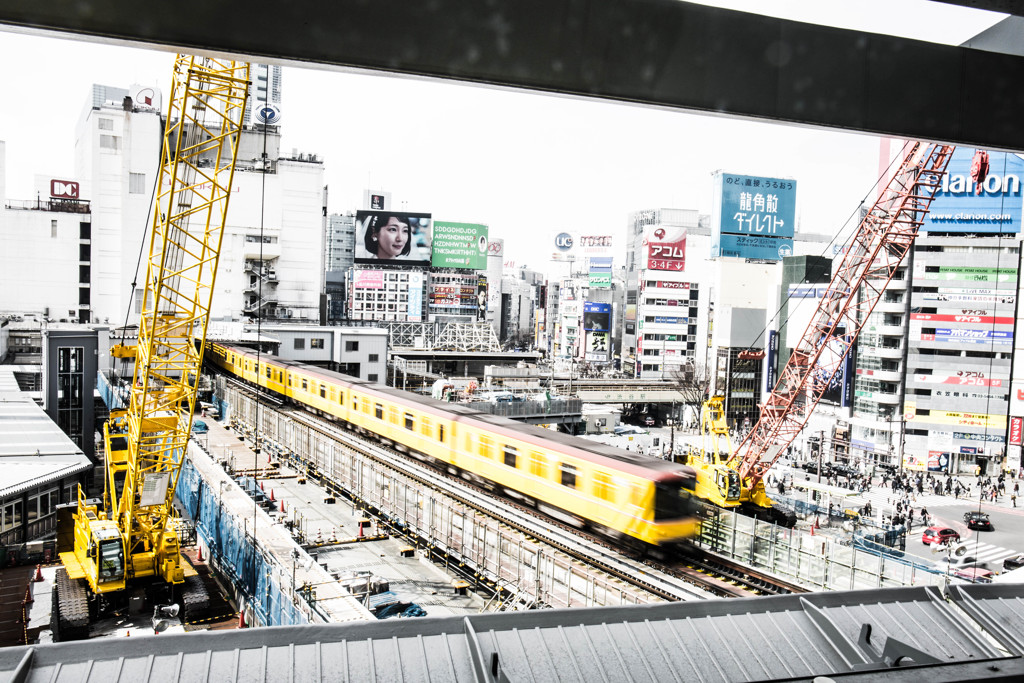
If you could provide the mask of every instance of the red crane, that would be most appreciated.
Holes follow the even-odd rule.
[[[764,476],[806,424],[811,413],[834,378],[838,378],[844,362],[867,320],[910,249],[939,188],[954,150],[953,146],[916,142],[911,144],[901,164],[850,240],[848,248],[836,267],[831,281],[799,343],[794,349],[773,391],[760,409],[760,418],[727,463],[737,469],[744,485],[752,487]]]

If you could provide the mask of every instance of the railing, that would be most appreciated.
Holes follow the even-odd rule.
[[[848,538],[834,538],[793,529],[788,529],[726,510],[709,507],[696,544],[714,552],[757,568],[765,569],[780,577],[815,590],[844,590],[917,585],[938,585],[945,580],[945,575],[920,561],[914,561],[903,553],[874,543],[865,543],[864,537],[852,535]]]
[[[554,418],[570,415],[581,416],[582,401],[574,398],[568,399],[553,399],[549,401],[509,401],[498,402],[482,401],[463,404],[481,411],[514,419],[519,418],[537,418],[547,416]]]
[[[5,203],[5,207],[10,210],[29,210],[48,211],[66,213],[87,214],[91,213],[90,202],[83,200],[60,200],[50,199],[44,200],[40,198],[36,200],[9,200]]]

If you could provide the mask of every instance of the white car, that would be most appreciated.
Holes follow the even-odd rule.
[[[941,557],[938,561],[939,566],[945,569],[947,566],[952,571],[969,568],[987,569],[987,565],[983,562],[979,562],[975,556],[967,555],[958,557],[954,556]]]

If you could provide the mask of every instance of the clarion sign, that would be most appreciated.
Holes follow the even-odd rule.
[[[997,194],[1008,193],[1015,194],[1021,191],[1021,182],[1018,176],[1010,174],[1003,176],[996,174],[990,174],[984,181],[982,187],[984,191],[990,194]],[[968,176],[960,174],[948,174],[943,177],[942,192],[948,194],[975,194],[975,182]]]

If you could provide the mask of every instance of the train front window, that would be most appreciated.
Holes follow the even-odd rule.
[[[683,480],[675,480],[670,482],[659,482],[655,484],[654,521],[657,522],[682,518],[690,515],[690,500],[689,495],[683,488]]]
[[[124,574],[124,556],[122,546],[119,539],[100,541],[98,555],[98,577],[101,582],[118,580],[122,578]]]

